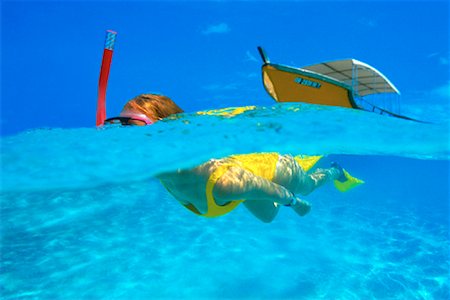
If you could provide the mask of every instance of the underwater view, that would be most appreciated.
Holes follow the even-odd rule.
[[[75,129],[35,130],[2,140],[3,185],[2,198],[2,295],[8,299],[24,298],[143,299],[155,298],[172,299],[252,299],[256,298],[273,299],[446,299],[449,295],[449,165],[448,124],[424,124],[350,109],[300,104],[278,104],[270,107],[258,107],[235,116],[189,114],[145,127],[115,127]],[[274,223],[265,224],[250,215],[243,206],[221,218],[201,218],[182,207],[153,176],[161,172],[192,167],[213,157],[218,158],[234,153],[268,152],[327,155],[319,164],[325,166],[334,159],[366,183],[346,193],[340,193],[330,184],[305,197],[313,206],[311,213],[302,218],[287,209],[282,209]],[[332,136],[327,133],[332,129],[339,133]]]
[[[449,2],[367,1],[360,2],[256,1],[168,1],[24,2],[2,1],[2,76],[0,156],[0,299],[369,299],[450,299],[450,83],[448,71]],[[302,218],[288,207],[282,207],[272,223],[261,222],[242,205],[224,216],[209,219],[192,213],[177,201],[158,179],[159,174],[193,168],[209,160],[237,154],[270,153],[324,156],[313,168],[328,168],[334,161],[365,183],[342,193],[330,182],[306,196],[298,196],[312,204],[312,210]],[[102,86],[98,77],[107,29],[118,31],[109,77],[103,120],[118,115],[126,101],[142,93],[168,94],[184,111],[146,126],[94,125]],[[288,66],[301,67],[331,60],[341,63],[357,62],[362,72],[336,85],[345,91],[341,105],[333,95],[312,97],[311,103],[281,99],[292,89],[276,87],[274,70],[260,68],[266,66],[287,70]],[[378,82],[363,83],[367,65],[350,57],[370,63],[370,70],[396,95],[395,102],[375,103],[394,112],[355,110],[353,95],[376,91]],[[325,89],[333,80],[306,72],[302,68],[292,81],[302,89]],[[274,62],[256,49],[263,45]]]

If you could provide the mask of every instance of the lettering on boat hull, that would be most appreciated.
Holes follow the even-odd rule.
[[[318,82],[317,82],[310,80],[298,77],[294,79],[294,81],[299,84],[315,88],[319,89],[320,87],[321,89],[321,84]]]

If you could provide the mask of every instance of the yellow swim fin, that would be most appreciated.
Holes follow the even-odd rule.
[[[337,189],[342,192],[345,192],[360,185],[364,183],[364,181],[354,177],[350,175],[347,171],[343,169],[344,174],[347,180],[343,182],[336,180],[334,180],[334,184]]]

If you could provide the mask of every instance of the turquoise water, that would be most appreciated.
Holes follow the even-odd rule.
[[[188,114],[178,119],[159,122],[152,126],[123,128],[39,129],[2,139],[1,261],[0,292],[4,299],[256,299],[449,299],[449,171],[450,153],[447,112],[434,124],[421,124],[353,110],[293,104],[257,108],[232,118]],[[282,209],[276,220],[270,224],[261,223],[241,207],[224,217],[213,219],[197,217],[178,204],[152,176],[160,172],[194,166],[210,158],[257,151],[277,151],[282,153],[326,154],[322,167],[336,160],[354,175],[365,180],[366,184],[347,193],[339,193],[330,184],[304,198],[314,204],[311,213],[301,219],[288,209]]]

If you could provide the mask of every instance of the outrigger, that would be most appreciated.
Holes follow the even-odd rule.
[[[355,59],[349,59],[326,62],[298,68],[277,64],[271,63],[268,57],[262,47],[257,47],[263,61],[262,70],[263,83],[266,90],[273,99],[278,102],[301,102],[324,105],[337,106],[375,112],[381,114],[419,122],[423,122],[391,111],[374,104],[367,100],[367,96],[374,96],[384,94],[390,94],[399,97],[400,92],[383,74],[373,67]]]

